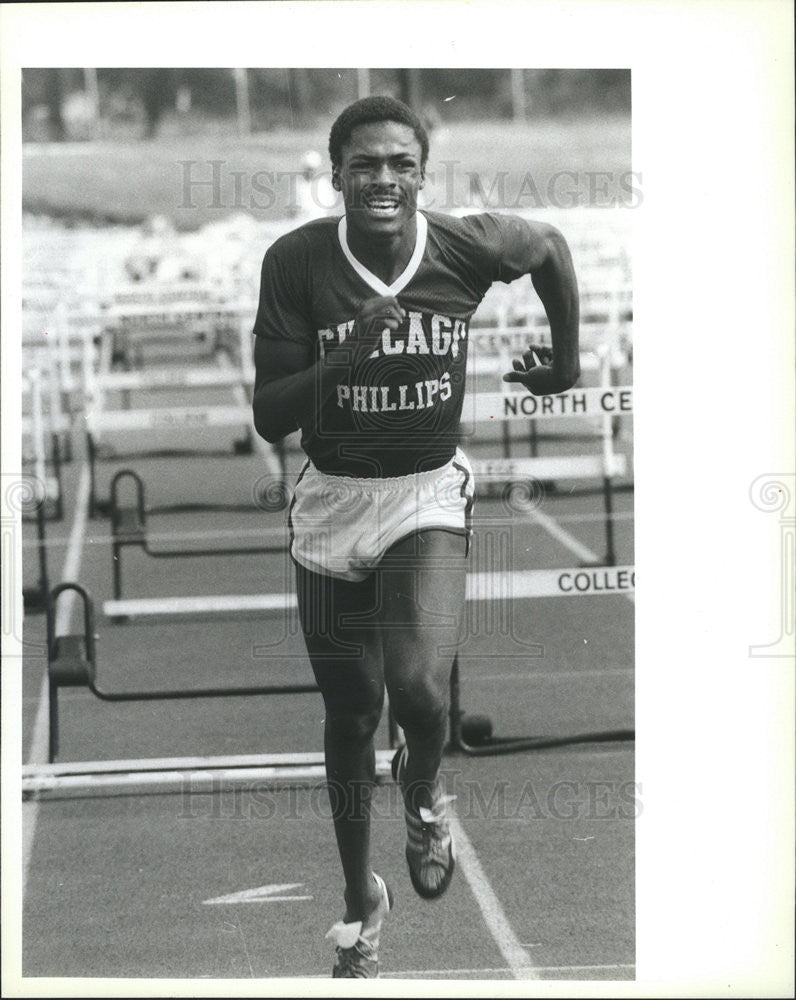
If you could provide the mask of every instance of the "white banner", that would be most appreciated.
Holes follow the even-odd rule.
[[[137,430],[189,427],[223,427],[243,425],[248,427],[252,425],[252,412],[250,407],[232,406],[200,407],[196,406],[143,410],[134,410],[99,412],[87,412],[86,417],[87,431],[96,434],[102,431]]]
[[[626,463],[625,456],[621,454],[607,456],[609,464],[606,468],[606,458],[601,455],[563,456],[551,456],[524,458],[501,458],[485,460],[471,460],[476,486],[483,482],[515,482],[530,479],[543,480],[588,478],[601,477],[605,475],[624,475],[626,471]]]
[[[463,422],[485,422],[490,420],[537,419],[576,417],[623,416],[633,413],[633,386],[619,386],[610,388],[596,387],[570,390],[557,395],[535,396],[527,392],[505,392],[469,394],[465,396],[462,417]]]
[[[635,574],[633,565],[618,566],[522,571],[502,573],[473,573],[467,577],[467,601],[507,600],[537,597],[619,595],[635,591]],[[296,607],[296,597],[291,593],[254,595],[225,595],[144,599],[131,599],[103,602],[103,613],[110,618],[143,615],[171,615],[288,610]]]
[[[195,387],[227,387],[245,383],[243,373],[233,368],[227,369],[182,369],[175,367],[166,369],[135,372],[111,372],[99,374],[95,377],[96,387],[107,390],[118,390]]]

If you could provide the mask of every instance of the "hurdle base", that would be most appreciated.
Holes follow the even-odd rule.
[[[236,439],[233,443],[233,454],[237,456],[244,456],[253,454],[254,446],[252,436],[248,435],[241,439]]]
[[[95,498],[89,516],[92,518],[100,517],[105,518],[110,516],[113,508],[111,498],[105,499]]]
[[[23,605],[25,613],[44,613],[47,608],[47,593],[45,589],[40,587],[23,589]]]
[[[499,737],[492,735],[492,721],[486,716],[477,716],[464,712],[461,705],[460,673],[458,655],[454,658],[449,679],[450,701],[448,714],[449,730],[449,739],[444,752],[451,754],[461,753],[473,757],[484,757],[567,746],[583,743],[595,743],[629,741],[635,740],[635,730],[627,729],[585,733],[554,737],[549,736]],[[467,717],[472,721],[476,719],[487,726],[487,730],[477,745],[467,742],[463,733]]]
[[[491,736],[477,745],[467,743],[460,736],[457,740],[452,739],[445,747],[445,752],[449,754],[461,753],[471,757],[505,755],[521,752],[548,749],[587,743],[602,743],[629,742],[635,740],[635,731],[630,729],[577,734],[556,737],[550,736],[504,737]]]

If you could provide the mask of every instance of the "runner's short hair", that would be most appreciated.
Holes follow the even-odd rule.
[[[419,117],[404,103],[391,97],[383,96],[373,96],[358,100],[344,109],[333,124],[329,138],[329,150],[332,166],[339,166],[342,161],[342,147],[349,138],[353,129],[360,125],[377,122],[391,121],[406,125],[412,128],[421,148],[421,167],[425,166],[429,150],[429,142],[427,133]]]

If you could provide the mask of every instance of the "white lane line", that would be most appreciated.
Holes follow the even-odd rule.
[[[535,523],[547,531],[549,535],[559,542],[572,553],[584,562],[601,563],[601,558],[593,550],[583,544],[565,529],[554,519],[538,510],[529,512],[530,523]],[[626,592],[624,595],[634,604],[634,592]]]
[[[532,522],[540,525],[555,539],[563,545],[572,553],[582,560],[594,562],[598,560],[597,554],[588,547],[584,545],[562,527],[551,517],[535,509],[529,515]]]
[[[514,979],[537,979],[537,973],[527,952],[522,946],[509,923],[501,904],[492,888],[473,847],[462,826],[455,814],[450,814],[450,828],[456,847],[457,862],[475,897],[491,935],[509,967]]]
[[[84,464],[82,468],[77,493],[75,512],[63,568],[62,580],[77,581],[82,555],[82,546],[87,515],[90,483],[88,466]],[[49,721],[48,716],[48,678],[45,672],[40,687],[28,763],[33,764],[44,764],[47,759]],[[34,800],[22,803],[23,851],[22,888],[24,895],[32,852],[38,815],[38,802]],[[59,598],[55,621],[55,635],[68,632],[76,595],[75,591],[67,591]]]
[[[303,888],[305,883],[290,883],[288,884],[272,884],[240,891],[218,897],[211,898],[203,901],[203,905],[226,905],[291,901],[313,900],[313,895],[284,894],[292,890]]]
[[[603,522],[607,520],[617,521],[632,520],[635,516],[633,510],[613,512],[608,516],[603,512],[584,513],[576,514],[563,514],[556,517],[557,523],[590,523]]]

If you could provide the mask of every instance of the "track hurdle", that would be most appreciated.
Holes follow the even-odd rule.
[[[30,443],[30,450],[26,453],[23,447],[23,462],[34,465],[36,475],[43,493],[42,507],[45,519],[59,521],[63,519],[62,457],[57,418],[51,412],[45,414],[44,399],[47,382],[39,365],[34,365],[30,372],[22,377],[22,392],[23,404],[29,401],[29,412],[22,417],[21,426],[23,442],[27,439]],[[50,442],[50,451],[48,456],[46,440]]]
[[[145,487],[142,479],[133,469],[122,469],[113,476],[110,488],[111,544],[113,576],[113,592],[115,601],[122,598],[122,554],[125,548],[136,547],[152,558],[185,558],[215,556],[233,556],[284,553],[287,548],[284,529],[280,529],[274,533],[278,540],[273,543],[248,546],[190,548],[186,547],[154,549],[150,547],[147,529],[147,514],[185,513],[208,509],[208,504],[190,503],[165,507],[148,507],[145,498]],[[135,489],[135,505],[122,505],[119,498],[120,484],[129,478]],[[250,511],[258,509],[250,505],[246,507],[233,504],[215,504],[211,509],[231,512]],[[280,496],[276,509],[282,509],[284,499]]]
[[[112,411],[104,413],[93,411],[86,414],[88,459],[90,479],[89,517],[108,514],[111,500],[98,500],[96,482],[96,464],[100,455],[98,439],[103,432],[133,431],[192,430],[210,428],[244,428],[244,436],[233,443],[233,453],[238,455],[249,454],[252,448],[250,407],[234,406],[190,406],[154,409],[146,411]],[[148,449],[137,453],[138,457],[194,457],[220,453],[174,448]],[[112,457],[119,459],[131,457],[128,453],[117,454]]]
[[[219,348],[223,347],[227,334],[232,330],[238,333],[245,317],[240,307],[221,302],[188,302],[140,305],[136,304],[107,306],[102,315],[103,330],[114,340],[114,360],[124,360],[133,367],[143,368],[145,350],[161,346],[165,348],[168,356],[172,356],[175,344],[185,347],[201,345],[205,356],[212,357]]]
[[[90,478],[89,517],[109,513],[110,500],[97,498],[96,464],[100,456],[102,434],[153,431],[203,430],[209,428],[240,428],[244,434],[233,442],[232,453],[237,455],[250,454],[253,448],[252,417],[246,394],[250,375],[245,363],[246,353],[243,349],[244,332],[241,326],[238,332],[241,340],[241,365],[237,369],[227,364],[192,368],[162,367],[148,372],[112,370],[114,352],[113,341],[105,333],[100,339],[98,359],[92,338],[86,337],[84,341],[84,381],[86,438]],[[114,390],[127,394],[133,390],[199,389],[209,387],[226,387],[235,393],[235,405],[216,405],[163,407],[140,410],[129,409],[129,397],[122,409],[106,409],[106,395]],[[136,457],[185,457],[206,456],[212,452],[172,447],[143,449],[133,453]],[[133,455],[116,452],[113,457],[123,459]],[[220,357],[227,357],[220,348],[216,353]]]
[[[243,430],[243,436],[233,441],[232,453],[238,455],[250,454],[252,449],[251,410],[248,406],[235,405],[231,406],[189,406],[166,408],[156,408],[144,411],[125,410],[115,411],[88,410],[85,416],[86,422],[87,448],[90,479],[89,517],[109,513],[111,499],[101,500],[97,498],[96,467],[101,448],[100,437],[105,432],[187,430],[211,428],[238,428]],[[135,453],[136,457],[193,457],[228,453],[172,447],[168,448],[148,448]],[[132,457],[129,453],[114,452],[113,457],[119,460]]]
[[[570,390],[555,396],[536,396],[522,392],[474,393],[465,398],[463,422],[471,425],[499,420],[506,426],[512,421],[535,419],[543,420],[578,417],[593,418],[601,425],[601,453],[596,455],[511,458],[504,440],[504,457],[500,459],[471,461],[476,483],[520,484],[531,479],[544,482],[560,479],[584,479],[595,478],[600,480],[605,517],[606,553],[603,562],[608,565],[614,565],[613,505],[614,477],[627,475],[626,457],[613,451],[613,423],[614,416],[631,414],[633,410],[633,386],[604,386]]]
[[[246,326],[247,313],[240,308],[229,306],[216,306],[209,312],[206,306],[185,306],[173,313],[155,312],[123,313],[133,332],[145,340],[151,332],[146,325],[153,318],[159,321],[171,315],[176,325],[190,321],[191,317],[224,317],[225,321],[210,356],[216,362],[215,366],[176,367],[173,363],[175,339],[169,329],[168,338],[171,365],[131,373],[128,365],[124,371],[111,371],[112,365],[124,353],[104,345],[96,359],[90,348],[90,342],[84,341],[84,389],[92,399],[103,390],[138,390],[176,388],[205,388],[211,386],[252,385],[254,377],[250,332]],[[217,364],[222,356],[228,356],[235,364],[223,367]],[[221,337],[221,332],[227,332],[233,328],[236,335],[231,340]],[[99,338],[113,342],[113,335],[106,330]],[[134,321],[143,316],[146,321],[140,330]],[[156,340],[163,335],[156,323],[155,332]]]
[[[498,376],[512,370],[512,358],[521,357],[527,349],[551,348],[550,331],[516,327],[480,328],[470,331],[472,357],[468,361],[468,373],[475,376],[484,375]],[[609,389],[615,382],[614,373],[625,368],[628,363],[627,351],[615,332],[606,334],[601,324],[593,324],[588,336],[584,335],[581,353],[581,371],[592,381]],[[535,417],[531,415],[528,420],[530,455],[537,456],[539,442],[547,440],[560,440],[562,436],[569,440],[593,440],[601,434],[599,423],[584,419],[587,427],[579,432],[540,432]],[[503,422],[501,426],[504,457],[509,457],[512,442],[509,425]]]
[[[23,384],[29,383],[33,406],[31,419],[34,450],[36,509],[37,549],[38,555],[39,578],[36,587],[23,589],[23,603],[26,610],[32,612],[40,612],[46,610],[49,590],[45,509],[48,487],[45,464],[43,421],[41,398],[41,381],[40,372],[34,368],[23,377]],[[60,491],[58,496],[60,504]]]
[[[62,453],[65,461],[71,461],[72,455],[71,441],[72,417],[77,408],[80,383],[73,373],[73,363],[82,364],[82,336],[74,344],[71,334],[70,310],[65,300],[60,300],[45,328],[50,360],[50,376],[53,384],[52,403],[52,411],[65,423]]]
[[[70,462],[72,458],[72,413],[73,391],[67,391],[64,381],[63,366],[60,357],[57,329],[55,326],[56,334],[54,339],[47,338],[47,347],[34,353],[35,363],[42,373],[43,383],[46,390],[48,420],[51,432],[58,440],[59,452],[63,462]]]
[[[172,689],[110,692],[99,686],[93,602],[86,589],[77,583],[66,581],[52,589],[48,609],[48,674],[50,694],[49,730],[50,734],[49,761],[53,762],[58,752],[59,742],[58,691],[62,686],[85,686],[99,699],[108,702],[127,702],[284,694],[315,693],[319,690],[315,684],[238,686],[185,689]],[[54,617],[57,599],[65,590],[73,590],[81,597],[84,611],[84,628],[82,633],[58,636],[54,634]]]
[[[283,785],[300,782],[322,783],[324,776],[322,754],[278,754],[224,758],[173,758],[164,760],[87,762],[55,765],[60,739],[58,696],[61,687],[84,687],[103,702],[123,702],[305,693],[318,693],[315,684],[125,691],[108,691],[99,684],[93,603],[86,589],[74,582],[64,582],[52,590],[48,606],[47,632],[48,641],[49,735],[48,766],[27,766],[23,774],[23,794],[28,796],[53,793],[118,790],[184,790],[187,782],[193,791],[200,791],[192,782],[196,770],[206,790],[217,791],[221,783],[269,782]],[[632,565],[597,570],[565,569],[514,572],[509,574],[477,573],[468,578],[467,601],[521,599],[545,596],[630,595],[635,588],[635,574]],[[633,730],[616,730],[557,737],[493,738],[491,720],[481,716],[466,716],[461,708],[458,656],[451,671],[450,734],[449,751],[460,751],[476,757],[587,742],[610,742],[634,739]],[[83,601],[83,632],[57,636],[54,632],[55,611],[58,597],[67,590],[75,590]],[[378,752],[378,775],[386,778],[395,744],[396,727],[390,717],[390,750]],[[260,611],[268,603],[271,610],[295,606],[293,595],[263,595],[279,601],[260,601]]]

